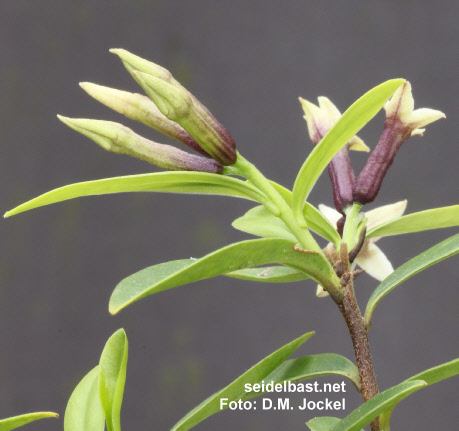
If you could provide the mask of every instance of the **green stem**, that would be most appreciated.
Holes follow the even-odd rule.
[[[267,205],[267,209],[282,220],[289,228],[298,240],[301,247],[306,250],[312,250],[322,254],[322,250],[309,231],[306,227],[302,227],[297,224],[291,208],[263,174],[251,163],[238,153],[237,160],[231,167],[225,169],[225,173],[241,175],[249,180],[264,193],[267,198],[273,203],[278,210],[277,214]]]

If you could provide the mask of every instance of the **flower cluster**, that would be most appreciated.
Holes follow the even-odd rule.
[[[121,49],[114,49],[110,51],[119,56],[128,71],[141,86],[149,97],[89,83],[79,84],[87,93],[100,102],[131,119],[138,121],[184,144],[198,152],[200,156],[191,154],[169,145],[160,144],[141,137],[128,128],[115,122],[85,119],[72,119],[60,116],[57,117],[70,127],[93,140],[104,149],[117,154],[124,154],[141,159],[165,169],[198,171],[221,174],[224,166],[235,163],[237,156],[234,140],[229,133],[202,104],[175,79],[170,72],[162,67]]]

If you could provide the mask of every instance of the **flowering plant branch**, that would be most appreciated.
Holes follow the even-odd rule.
[[[459,252],[459,234],[453,236],[409,261],[396,270],[375,242],[382,237],[459,225],[459,204],[403,216],[407,200],[364,212],[364,206],[374,201],[401,145],[412,136],[422,134],[426,125],[445,116],[442,112],[426,108],[415,110],[410,83],[402,79],[389,80],[372,89],[361,97],[342,114],[328,98],[319,97],[317,105],[300,98],[313,148],[300,170],[291,191],[271,181],[237,151],[233,138],[208,109],[164,68],[121,49],[113,49],[128,71],[149,97],[88,83],[79,84],[91,97],[129,118],[149,126],[185,145],[196,154],[146,139],[121,124],[100,120],[59,117],[62,122],[95,142],[107,151],[139,158],[169,171],[78,183],[56,189],[29,201],[6,213],[7,217],[38,207],[83,196],[124,192],[147,191],[225,195],[247,199],[259,204],[232,223],[235,228],[262,238],[232,244],[198,259],[185,259],[154,265],[124,279],[115,288],[109,302],[109,313],[115,314],[137,301],[158,292],[219,275],[251,281],[283,283],[311,279],[317,284],[317,297],[330,296],[339,310],[349,331],[357,365],[337,354],[312,355],[291,360],[286,359],[314,334],[309,332],[267,356],[223,389],[208,398],[179,421],[171,430],[188,430],[234,402],[247,402],[265,390],[248,392],[245,387],[260,387],[263,380],[275,383],[295,382],[325,375],[340,375],[349,379],[363,398],[363,405],[344,418],[318,417],[306,423],[310,430],[352,431],[370,424],[372,431],[389,431],[391,411],[402,399],[421,388],[459,373],[459,361],[455,360],[424,372],[380,393],[367,338],[375,308],[382,298],[408,278],[428,267]],[[117,431],[121,430],[120,416],[128,358],[128,345],[126,333],[120,329],[107,342],[98,365],[83,378],[70,397],[64,419],[64,431]],[[351,163],[350,150],[371,151],[356,134],[383,106],[387,114],[381,137],[361,172],[356,176]],[[307,201],[310,191],[326,167],[332,184],[334,209],[321,204],[318,208]],[[361,313],[355,293],[355,278],[364,271],[382,282],[368,301],[365,313]],[[52,414],[41,413],[0,420],[0,430],[8,430]],[[325,239],[328,245],[319,245]]]

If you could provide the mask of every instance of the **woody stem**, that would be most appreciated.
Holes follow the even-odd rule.
[[[360,378],[361,388],[361,393],[364,401],[367,401],[379,393],[369,345],[367,329],[356,299],[353,286],[352,276],[351,275],[344,289],[344,297],[341,303],[337,304],[340,311],[345,321],[351,337],[355,356]],[[371,422],[371,431],[379,431],[379,417]]]

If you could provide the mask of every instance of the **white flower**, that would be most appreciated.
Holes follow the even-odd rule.
[[[364,270],[371,276],[380,281],[383,280],[394,271],[393,267],[389,260],[379,247],[375,243],[381,238],[377,237],[373,237],[365,241],[360,251],[354,261],[353,268],[356,264]],[[367,219],[367,231],[384,223],[394,220],[402,216],[407,206],[407,201],[405,200],[392,204],[386,205],[364,213]],[[340,213],[334,209],[320,203],[319,208],[320,211],[335,227],[337,222],[341,217]],[[320,297],[326,296],[329,294],[318,284],[316,295]]]

